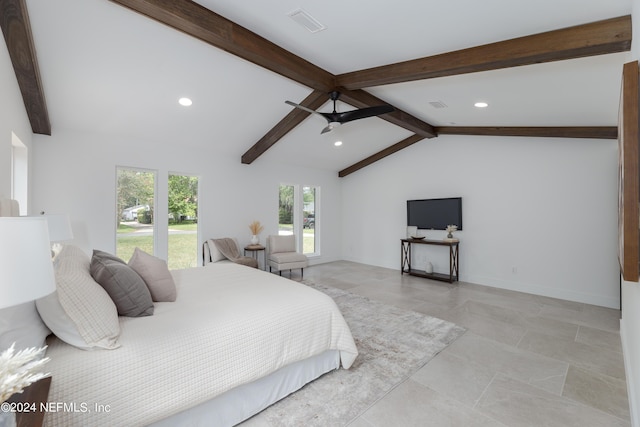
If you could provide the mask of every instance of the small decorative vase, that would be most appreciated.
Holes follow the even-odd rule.
[[[259,242],[259,237],[256,235],[252,235],[251,239],[250,241],[252,245],[257,245]]]
[[[452,239],[453,237],[452,232],[448,232],[447,237],[447,238]]]
[[[433,266],[431,262],[427,262],[426,266],[425,267],[425,272],[429,274],[433,273]]]

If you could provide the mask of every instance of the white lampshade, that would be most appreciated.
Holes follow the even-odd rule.
[[[71,240],[73,239],[73,235],[69,218],[68,214],[46,214],[42,216],[46,218],[48,225],[49,237],[51,242],[61,242]]]
[[[51,293],[56,289],[55,278],[51,259],[50,244],[47,221],[44,217],[0,217],[0,308],[8,307],[34,300]]]

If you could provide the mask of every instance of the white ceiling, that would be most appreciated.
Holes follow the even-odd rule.
[[[53,133],[60,129],[121,134],[194,148],[213,146],[238,158],[292,109],[283,101],[301,102],[311,90],[106,0],[26,0]],[[629,14],[632,0],[459,0],[455,1],[415,0],[377,1],[243,0],[198,0],[200,4],[249,29],[334,74],[402,61]],[[616,126],[622,64],[630,59],[628,52],[588,58],[390,85],[366,89],[376,96],[435,126]],[[275,159],[338,171],[412,134],[375,117],[342,125],[344,145],[338,149],[318,133],[327,123],[317,116],[311,116],[256,161]],[[313,35],[286,15],[301,7],[328,28]],[[190,108],[179,107],[177,99],[182,96],[194,99]],[[485,109],[473,108],[474,101],[483,100],[491,105]],[[448,108],[436,109],[428,103],[441,100]],[[353,108],[347,105],[338,103],[339,112]],[[328,102],[322,110],[331,110]]]

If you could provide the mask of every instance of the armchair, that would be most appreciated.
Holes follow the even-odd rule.
[[[303,276],[303,269],[308,266],[308,258],[303,254],[296,252],[295,245],[295,236],[291,235],[279,236],[281,235],[270,235],[267,239],[266,249],[267,259],[267,263],[271,272],[274,267],[282,276],[282,270],[289,270],[291,275],[291,269],[301,268],[301,276]]]
[[[223,262],[232,262],[220,252],[216,246],[213,239],[209,239],[203,243],[203,266],[210,263]],[[234,241],[239,253],[239,245],[237,239],[233,238]]]

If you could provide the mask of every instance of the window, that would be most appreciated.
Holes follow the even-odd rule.
[[[118,224],[116,232],[116,255],[124,260],[129,260],[136,246],[150,254],[155,254],[154,222],[156,182],[156,172],[147,170],[117,167],[117,190],[116,223]]]
[[[279,224],[278,235],[289,235],[293,234],[294,206],[294,197],[295,187],[292,185],[280,185],[279,198]]]
[[[288,235],[295,234],[298,247],[297,250],[309,256],[318,255],[320,254],[317,232],[319,225],[318,219],[319,195],[319,188],[311,186],[302,186],[285,184],[281,184],[279,188],[279,235]]]
[[[302,191],[303,199],[303,228],[302,232],[303,240],[303,254],[316,254],[315,221],[315,213],[316,191],[316,187],[303,187]]]
[[[169,212],[168,227],[168,264],[170,269],[178,269],[198,266],[198,223],[197,219],[198,209],[198,177],[173,174],[168,175],[168,208]]]

